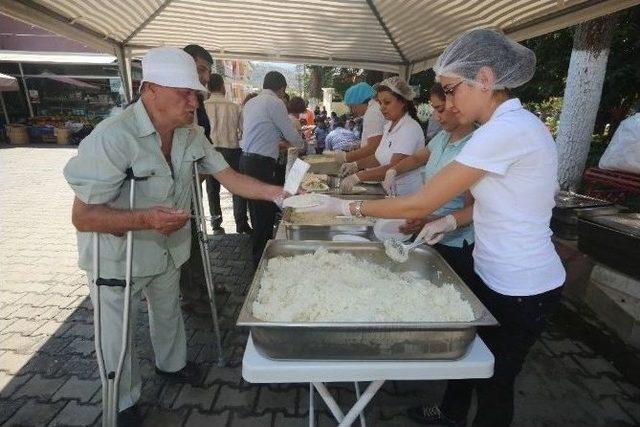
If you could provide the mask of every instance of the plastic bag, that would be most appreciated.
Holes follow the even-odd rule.
[[[640,174],[640,113],[637,113],[621,122],[612,139],[601,158],[599,164],[599,168]]]

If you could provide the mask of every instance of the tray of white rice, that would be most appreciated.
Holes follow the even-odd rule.
[[[300,212],[295,209],[288,208],[283,211],[281,227],[284,227],[285,233],[285,237],[290,240],[327,240],[331,241],[336,235],[352,235],[364,237],[370,240],[375,239],[373,228],[376,218],[368,217],[361,218],[355,217],[336,216],[332,214],[322,213]]]
[[[381,243],[271,240],[267,245],[238,319],[238,326],[250,327],[254,343],[262,354],[273,359],[364,360],[401,360],[456,359],[465,355],[476,334],[477,326],[497,325],[496,320],[435,250],[429,247],[421,247],[412,252],[407,263],[397,263],[388,258]]]

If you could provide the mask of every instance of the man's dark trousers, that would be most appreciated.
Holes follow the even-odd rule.
[[[251,222],[253,226],[252,244],[254,264],[257,265],[268,240],[272,238],[276,215],[277,207],[273,202],[254,200],[248,200]],[[276,160],[270,157],[249,153],[243,153],[240,162],[240,170],[242,173],[269,184],[275,184]]]
[[[222,223],[222,214],[220,200],[220,184],[214,177],[208,177],[206,181],[210,212],[213,218],[220,216],[216,219],[212,219],[212,226],[214,229],[220,227]],[[234,217],[237,229],[244,229],[248,228],[247,204],[247,200],[237,195],[233,195],[233,205]],[[231,168],[235,171],[239,171],[240,158],[242,154],[242,149],[224,148],[216,148],[217,151],[220,152]]]

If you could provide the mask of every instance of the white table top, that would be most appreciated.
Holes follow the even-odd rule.
[[[469,351],[463,358],[456,360],[398,361],[320,361],[316,360],[300,361],[282,361],[270,359],[260,354],[256,349],[250,334],[243,358],[242,374],[243,378],[250,383],[297,383],[320,382],[344,382],[386,380],[433,380],[479,378],[488,378],[493,375],[494,357],[480,337],[476,337]]]

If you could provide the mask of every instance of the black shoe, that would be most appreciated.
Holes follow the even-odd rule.
[[[456,421],[450,419],[445,416],[437,405],[424,405],[422,406],[412,407],[407,410],[408,417],[415,421],[424,425],[435,425],[451,427],[464,427],[466,424],[466,420]]]
[[[224,235],[225,233],[225,231],[223,227],[219,226],[215,227],[213,227],[213,235]]]
[[[117,427],[139,427],[142,423],[142,419],[138,413],[136,405],[134,405],[118,413],[117,418]]]
[[[247,224],[243,224],[245,225],[237,226],[236,229],[236,233],[241,234],[253,234],[253,229]]]
[[[156,366],[155,370],[156,374],[165,377],[172,382],[179,383],[188,383],[194,385],[199,384],[201,379],[202,375],[201,371],[198,365],[192,362],[187,361],[185,367],[178,371],[174,372],[168,372],[160,370]]]

